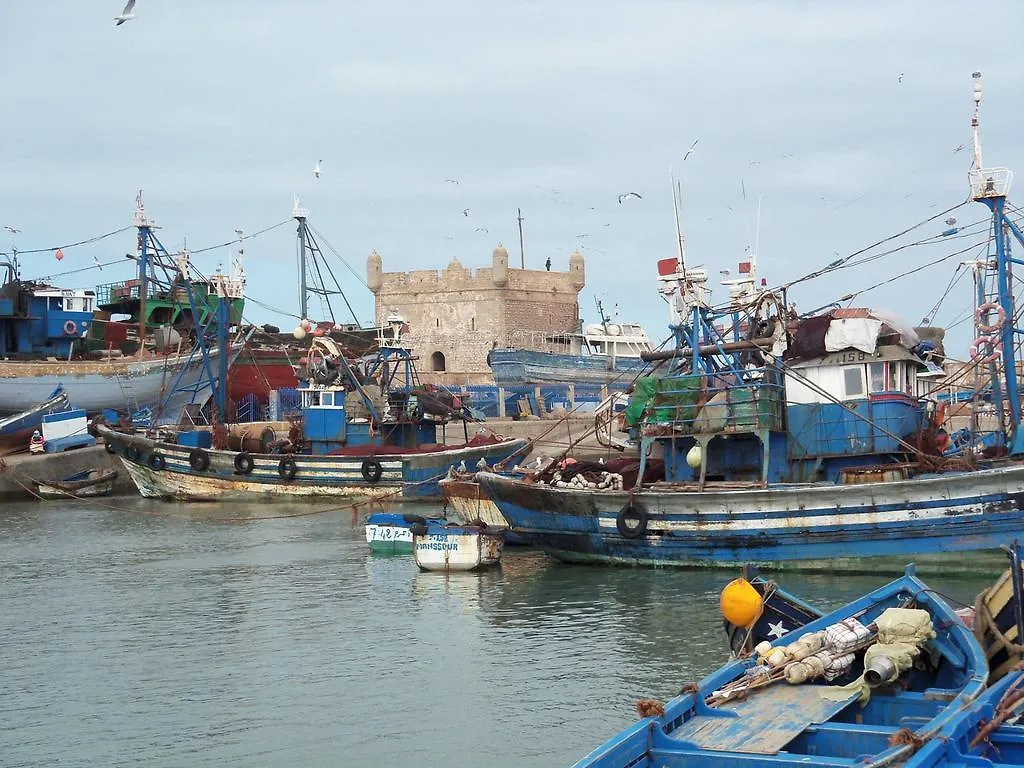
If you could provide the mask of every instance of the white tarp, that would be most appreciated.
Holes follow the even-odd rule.
[[[886,310],[868,309],[871,316],[883,321],[887,325],[900,334],[901,338],[901,343],[906,349],[911,349],[920,343],[920,338],[909,323],[896,313]]]
[[[883,323],[881,319],[867,318],[851,318],[837,319],[833,318],[830,323],[824,339],[825,348],[826,352],[834,352],[852,348],[868,353],[875,353],[878,335]]]

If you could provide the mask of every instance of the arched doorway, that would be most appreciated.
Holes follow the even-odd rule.
[[[431,370],[435,372],[444,372],[446,369],[446,362],[444,354],[439,351],[435,351],[431,357]]]

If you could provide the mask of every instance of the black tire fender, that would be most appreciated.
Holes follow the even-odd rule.
[[[297,466],[295,460],[290,456],[285,456],[280,461],[278,467],[279,476],[286,481],[290,481],[294,479],[297,473]]]
[[[107,453],[112,455],[116,455],[117,451],[116,447],[113,443],[109,442],[105,442],[104,446]]]
[[[631,501],[619,512],[616,518],[616,527],[620,535],[629,539],[641,538],[647,534],[648,513],[640,504]],[[629,521],[635,521],[635,525],[630,525]]]
[[[152,453],[147,462],[148,466],[154,471],[163,471],[166,467],[166,461],[164,456],[159,453]]]
[[[233,462],[236,473],[246,475],[252,472],[254,466],[254,462],[252,457],[247,451],[243,451],[235,455]]]
[[[130,461],[134,462],[138,462],[140,458],[140,453],[137,447],[133,445],[128,445],[125,450],[125,457]]]
[[[413,536],[423,536],[427,535],[428,530],[426,525],[421,523],[415,523],[409,528]]]
[[[193,470],[202,472],[208,470],[210,463],[210,458],[208,453],[204,450],[200,448],[194,448],[189,454],[189,465]]]
[[[426,525],[426,518],[420,515],[411,514],[403,514],[403,519],[406,523],[413,524],[417,524]]]
[[[383,470],[382,466],[378,461],[367,459],[362,462],[361,469],[361,473],[363,477],[367,482],[374,483],[378,482],[382,476]]]

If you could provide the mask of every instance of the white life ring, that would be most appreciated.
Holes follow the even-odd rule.
[[[976,324],[981,335],[990,335],[995,333],[1001,329],[1006,321],[1006,313],[1003,307],[999,304],[995,302],[987,302],[976,308]],[[994,310],[997,312],[998,318],[997,323],[989,325],[983,324],[983,317],[989,312]]]
[[[996,336],[989,336],[981,335],[972,344],[969,349],[971,360],[980,363],[989,363],[994,362],[1000,359],[1002,354],[1001,345],[1001,340]]]
[[[64,333],[69,336],[77,335],[78,329],[76,324],[73,320],[69,320],[64,323],[63,329]]]

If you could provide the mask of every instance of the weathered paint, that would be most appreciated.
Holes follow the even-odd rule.
[[[413,553],[417,565],[422,571],[470,571],[489,566],[497,565],[500,561],[504,540],[501,532],[470,528],[430,526],[427,533],[422,535],[413,535]]]
[[[119,456],[143,496],[184,500],[235,500],[275,496],[306,497],[320,496],[377,498],[396,495],[420,498],[440,498],[438,482],[450,469],[463,463],[471,466],[482,458],[492,465],[524,447],[526,440],[512,439],[494,444],[429,453],[368,456],[329,455],[325,456],[295,455],[290,457],[295,463],[297,472],[293,480],[287,481],[281,477],[280,465],[285,456],[280,454],[251,454],[254,469],[248,474],[239,474],[234,467],[235,451],[208,450],[209,468],[198,472],[189,465],[190,447],[155,441],[141,436],[122,434],[100,425],[98,433]],[[378,481],[372,482],[363,477],[362,471],[364,460],[380,463],[382,472]],[[165,466],[154,470],[149,463],[154,454],[161,456]],[[138,453],[133,460],[127,456],[129,446]]]
[[[107,408],[133,408],[158,404],[164,391],[172,386],[182,370],[179,388],[195,387],[203,373],[203,364],[201,355],[183,354],[140,359],[134,358],[114,358],[103,361],[0,361],[0,414],[12,414],[32,408],[45,400],[59,387],[63,387],[74,407],[95,413]],[[211,392],[208,385],[194,394],[190,391],[174,393],[163,412],[176,420],[182,406],[194,402],[205,402]],[[210,349],[211,360],[215,360],[219,351]],[[242,349],[239,344],[233,354]]]
[[[448,510],[452,513],[451,518],[466,525],[481,521],[488,526],[500,529],[508,529],[508,524],[492,500],[483,492],[477,482],[447,478],[439,483]]]
[[[635,565],[666,565],[700,567],[737,566],[747,562],[832,561],[839,559],[986,549],[995,547],[1024,533],[1024,464],[1010,467],[873,484],[843,485],[795,485],[737,490],[654,489],[637,493],[562,489],[523,483],[489,473],[478,473],[477,478],[515,532],[522,533],[555,556],[568,561],[598,561]],[[648,516],[647,535],[629,539],[619,534],[614,521],[627,504],[643,507]]]
[[[539,383],[565,384],[618,385],[623,388],[632,381],[633,377],[642,371],[646,365],[640,358],[617,357],[614,361],[609,357],[551,353],[521,349],[494,349],[489,352],[488,359],[496,383],[500,386]]]

